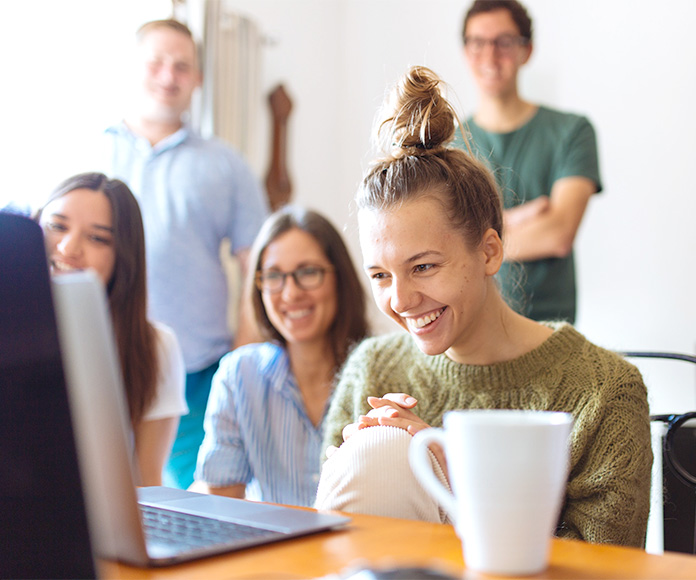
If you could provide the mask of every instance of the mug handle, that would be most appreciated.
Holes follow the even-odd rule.
[[[453,522],[455,522],[456,512],[456,500],[452,493],[447,490],[437,478],[433,471],[430,457],[428,453],[428,445],[434,442],[438,443],[445,449],[445,435],[443,430],[438,428],[428,428],[415,433],[409,448],[409,461],[412,471],[423,487],[448,513]]]

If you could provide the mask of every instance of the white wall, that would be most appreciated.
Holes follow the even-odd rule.
[[[592,200],[576,244],[580,284],[578,328],[596,343],[615,349],[668,349],[693,353],[696,346],[696,311],[692,299],[696,282],[691,251],[696,249],[696,230],[693,226],[696,203],[689,180],[695,154],[696,116],[691,105],[696,89],[696,49],[692,33],[696,4],[688,0],[666,0],[658,4],[641,0],[526,0],[535,23],[535,53],[522,78],[522,92],[528,99],[588,115],[597,128],[604,192]],[[460,24],[468,1],[441,0],[227,0],[230,5],[255,18],[272,43],[265,47],[263,81],[267,91],[282,81],[296,105],[290,120],[290,165],[297,201],[321,210],[343,228],[358,261],[357,241],[349,204],[369,157],[369,138],[373,117],[386,88],[411,64],[427,64],[452,85],[464,114],[475,110],[475,92],[460,55]],[[168,16],[170,3],[163,0],[37,0],[15,3],[9,11],[13,18],[0,37],[0,50],[6,55],[2,157],[6,188],[0,198],[21,195],[40,197],[75,167],[88,134],[118,117],[124,97],[124,51],[136,26],[147,19]],[[694,372],[684,364],[681,373],[670,375],[672,394],[654,396],[656,412],[695,409]],[[267,115],[259,126],[262,159],[267,159],[270,126]],[[681,402],[676,395],[686,381],[692,387],[689,399]],[[378,329],[392,328],[375,312]],[[262,163],[255,168],[261,178],[266,168]]]
[[[520,81],[523,95],[534,101],[588,115],[597,129],[604,192],[592,200],[576,244],[579,275],[579,329],[595,342],[613,349],[656,349],[694,352],[696,341],[696,315],[692,250],[696,250],[696,196],[691,194],[690,171],[696,151],[696,121],[692,101],[696,86],[696,50],[690,29],[696,20],[696,5],[688,0],[668,0],[659,4],[637,0],[587,0],[583,1],[527,0],[535,26],[535,53]],[[297,104],[291,123],[291,164],[298,200],[326,211],[339,223],[347,223],[351,243],[358,256],[352,220],[346,211],[367,160],[372,119],[386,88],[411,64],[427,64],[453,87],[464,113],[475,110],[475,91],[461,58],[460,26],[468,2],[445,0],[362,0],[285,2],[281,0],[230,0],[230,4],[255,18],[277,44],[267,51],[264,76],[269,87],[283,80]],[[641,366],[654,387],[652,394],[654,412],[696,409],[694,371],[687,363],[676,363]]]
[[[0,37],[3,79],[0,103],[3,112],[0,156],[4,186],[0,192],[0,200],[23,198],[33,204],[44,199],[48,192],[63,179],[84,168],[81,158],[90,151],[87,145],[97,131],[118,120],[121,108],[127,97],[126,77],[128,48],[132,43],[136,28],[146,20],[169,16],[171,0],[14,0],[2,2],[3,31]]]

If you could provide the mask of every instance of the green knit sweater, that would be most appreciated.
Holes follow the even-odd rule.
[[[401,333],[367,339],[355,349],[343,369],[326,418],[324,446],[342,444],[342,428],[370,410],[366,397],[403,392],[419,400],[414,412],[431,426],[441,427],[444,412],[455,409],[532,409],[570,412],[575,418],[571,439],[571,466],[565,502],[557,535],[599,543],[610,543],[643,547],[648,517],[652,459],[647,392],[638,370],[615,353],[593,345],[569,324],[549,324],[556,330],[542,345],[517,359],[488,366],[458,364],[444,355],[430,356],[422,353],[408,334]]]

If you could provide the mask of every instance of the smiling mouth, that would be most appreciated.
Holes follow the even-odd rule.
[[[286,313],[286,317],[292,320],[299,319],[309,315],[312,309],[308,308],[306,309],[290,311]]]
[[[178,89],[174,87],[164,87],[159,86],[151,88],[151,94],[157,98],[164,99],[171,99],[176,97],[178,93]]]
[[[433,322],[439,318],[445,310],[444,307],[439,310],[428,315],[414,319],[412,318],[406,318],[408,326],[417,329],[421,329],[425,327]]]
[[[52,260],[51,265],[54,270],[60,272],[70,272],[82,270],[79,268],[77,268],[63,262]]]

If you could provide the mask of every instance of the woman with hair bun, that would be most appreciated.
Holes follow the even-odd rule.
[[[444,412],[455,409],[519,409],[565,411],[573,415],[570,476],[557,536],[642,547],[646,532],[652,459],[647,394],[639,371],[616,354],[592,344],[567,323],[538,323],[515,312],[502,299],[495,277],[503,261],[503,221],[500,197],[491,173],[470,154],[448,146],[454,137],[457,115],[442,94],[442,81],[426,67],[412,67],[395,87],[378,134],[391,149],[366,174],[357,195],[359,233],[365,269],[378,307],[407,332],[365,339],[345,364],[326,421],[325,449],[328,457],[323,468],[315,507],[434,521],[447,520],[436,504],[417,484],[407,461],[408,445],[413,434],[430,426],[441,427]],[[432,459],[442,479],[446,479],[446,464],[440,451]]]

